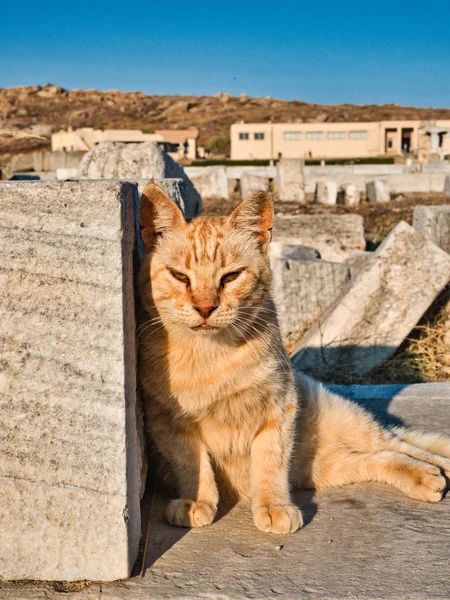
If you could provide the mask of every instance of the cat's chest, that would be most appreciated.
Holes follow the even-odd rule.
[[[248,348],[241,349],[231,354],[227,354],[204,350],[200,352],[190,348],[188,349],[176,348],[169,353],[168,362],[169,385],[171,394],[183,404],[193,403],[202,406],[241,394],[247,394],[248,390],[259,386],[265,377],[264,370],[261,362],[252,350]]]

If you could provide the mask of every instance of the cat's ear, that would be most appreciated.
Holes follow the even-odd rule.
[[[140,214],[141,236],[144,243],[147,248],[151,248],[154,244],[156,237],[166,231],[175,229],[184,225],[185,221],[182,212],[163,190],[151,180],[143,191],[140,202]]]
[[[232,213],[228,221],[232,227],[242,229],[254,233],[262,249],[266,250],[272,238],[272,230],[274,211],[272,198],[270,193],[260,190],[251,192]]]

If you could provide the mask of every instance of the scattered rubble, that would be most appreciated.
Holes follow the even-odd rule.
[[[315,197],[315,201],[320,204],[329,205],[335,205],[337,201],[338,187],[337,183],[332,181],[325,182],[319,182],[316,184]]]
[[[306,196],[304,186],[303,161],[300,159],[281,159],[277,165],[277,176],[278,198],[281,201],[297,202],[301,204],[305,203]]]
[[[400,222],[358,273],[352,283],[328,309],[323,316],[304,336],[293,352],[293,362],[296,368],[318,374],[324,370],[345,369],[358,375],[364,375],[387,360],[416,324],[425,311],[450,280],[450,256],[404,222]]]
[[[354,250],[365,250],[363,219],[360,215],[280,215],[276,214],[274,223],[273,232],[274,241],[280,241],[286,244],[311,246],[316,249],[324,260],[334,262],[343,262]]]
[[[344,205],[349,206],[357,206],[360,202],[361,194],[359,190],[356,185],[352,184],[347,184],[342,187],[343,197],[343,201]]]
[[[241,176],[240,181],[240,185],[241,197],[242,199],[246,197],[254,190],[263,190],[268,191],[269,187],[269,179],[256,174],[244,172]]]
[[[377,180],[366,183],[366,199],[370,202],[388,202],[390,199],[390,190],[388,184],[380,180]]]
[[[438,206],[418,206],[414,209],[413,218],[413,227],[418,231],[426,238],[450,254],[450,205],[440,205]]]
[[[312,248],[284,246],[275,257],[273,252],[270,259],[273,276],[273,290],[274,300],[277,307],[280,325],[284,338],[290,337],[297,338],[309,328],[324,312],[333,301],[342,291],[350,279],[351,273],[349,266],[343,264],[324,261],[317,257],[317,252]]]
[[[207,197],[223,198],[228,199],[229,197],[229,189],[226,168],[223,166],[206,167],[199,176],[192,178],[192,182],[198,192],[202,198]]]

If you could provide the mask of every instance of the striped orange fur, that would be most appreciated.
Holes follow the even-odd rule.
[[[165,516],[174,525],[191,527],[208,525],[214,520],[220,496],[230,493],[251,503],[255,525],[264,532],[291,533],[303,525],[301,511],[291,503],[290,492],[293,487],[327,488],[363,481],[377,481],[391,484],[413,498],[433,502],[442,498],[450,472],[450,439],[413,431],[383,429],[366,411],[326,390],[318,383],[293,371],[282,344],[275,307],[271,295],[271,276],[266,251],[271,238],[273,208],[269,193],[254,191],[228,218],[197,218],[186,224],[180,211],[159,187],[152,183],[144,190],[141,201],[142,236],[146,249],[138,283],[144,312],[139,328],[139,370],[144,399],[147,431],[155,452],[152,466],[177,489],[177,498],[170,502]]]

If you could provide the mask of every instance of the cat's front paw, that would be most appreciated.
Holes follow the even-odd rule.
[[[413,472],[413,484],[408,486],[404,491],[410,497],[421,501],[430,502],[439,502],[442,498],[447,487],[447,479],[443,476],[440,468],[434,465],[428,464],[427,465],[423,464]]]
[[[287,534],[292,533],[302,527],[303,523],[302,513],[297,507],[291,504],[280,505],[272,504],[274,505],[259,506],[253,510],[253,519],[257,528],[265,532],[272,533]]]
[[[197,501],[186,499],[177,499],[170,502],[166,510],[166,517],[168,522],[172,525],[183,527],[202,527],[212,523],[216,514],[216,507],[209,503],[202,501]]]

